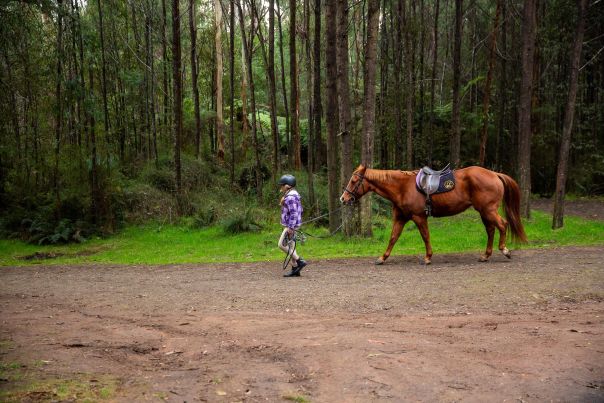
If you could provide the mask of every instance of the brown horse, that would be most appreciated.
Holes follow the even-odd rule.
[[[506,246],[506,232],[509,224],[514,240],[522,242],[527,241],[519,213],[519,204],[520,196],[518,184],[507,175],[476,166],[454,170],[454,175],[456,183],[454,189],[448,192],[431,195],[432,205],[432,214],[436,217],[441,217],[459,214],[472,206],[480,213],[488,238],[486,250],[479,261],[487,261],[492,254],[495,229],[499,230],[499,248],[506,257],[511,258],[511,253]],[[388,247],[382,256],[377,259],[376,264],[382,264],[388,258],[406,223],[411,220],[415,223],[424,241],[426,250],[425,264],[431,264],[432,250],[428,225],[428,217],[425,211],[426,196],[416,189],[416,177],[419,171],[380,170],[367,168],[361,164],[353,173],[340,199],[343,204],[352,204],[368,192],[372,191],[392,202],[393,214],[393,227]],[[498,209],[502,201],[504,204],[507,221],[499,215]]]

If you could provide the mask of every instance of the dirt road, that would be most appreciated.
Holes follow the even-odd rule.
[[[141,266],[32,267],[0,268],[0,362],[19,363],[26,377],[0,380],[2,391],[22,389],[29,379],[71,379],[94,384],[110,378],[115,386],[110,399],[116,401],[230,402],[281,401],[344,402],[391,401],[604,401],[604,247],[515,251],[512,261],[496,254],[488,264],[478,263],[478,254],[435,255],[432,267],[419,266],[416,257],[394,257],[384,266],[374,267],[371,259],[313,261],[300,278],[284,279],[278,263],[151,267]],[[18,395],[23,401],[56,400],[54,394],[32,390]]]

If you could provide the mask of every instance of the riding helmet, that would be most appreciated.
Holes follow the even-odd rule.
[[[296,185],[296,180],[294,176],[289,174],[286,174],[281,177],[278,182],[279,185],[288,185],[292,187],[295,187]]]

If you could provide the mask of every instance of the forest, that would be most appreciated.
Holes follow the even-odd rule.
[[[531,196],[554,198],[553,228],[562,226],[566,195],[593,196],[604,195],[604,2],[597,0],[119,0],[3,0],[0,7],[0,235],[39,243],[78,242],[93,234],[113,233],[125,224],[185,219],[199,228],[237,217],[244,223],[255,221],[251,206],[275,215],[278,179],[284,172],[297,175],[308,216],[330,214],[325,223],[333,231],[343,224],[346,235],[371,235],[371,204],[359,214],[343,215],[337,211],[342,190],[358,164],[381,169],[414,170],[426,165],[438,170],[449,163],[456,168],[477,165],[512,175],[520,184],[522,216],[529,217]]]

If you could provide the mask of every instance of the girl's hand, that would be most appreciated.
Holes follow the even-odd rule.
[[[295,231],[292,228],[288,228],[288,232],[287,233],[290,238],[294,236]]]

